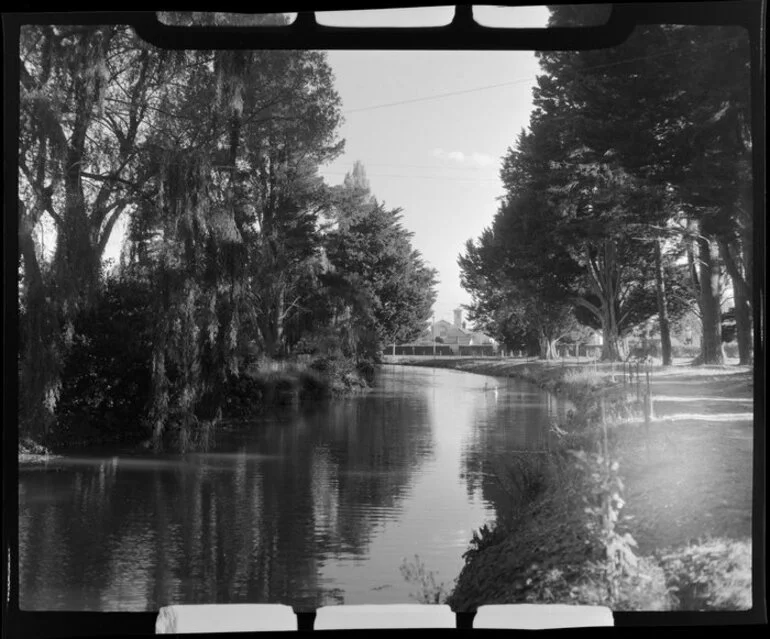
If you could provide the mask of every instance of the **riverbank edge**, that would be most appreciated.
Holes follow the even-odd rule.
[[[53,453],[50,449],[27,438],[19,439],[18,452],[18,462],[19,466],[27,466],[47,463],[56,459],[60,456]]]
[[[352,395],[370,390],[374,378],[375,364],[367,361],[356,363],[349,360],[322,358],[306,364],[294,362],[284,364],[277,368],[275,363],[270,363],[264,368],[251,369],[230,380],[224,412],[225,418],[237,418],[255,416],[275,406],[304,405],[319,400]],[[237,399],[246,400],[243,405],[238,406]]]
[[[619,422],[643,419],[644,407],[623,383],[618,383],[614,368],[607,379],[592,366],[567,366],[547,362],[440,359],[416,360],[402,359],[391,364],[450,369],[489,376],[518,378],[571,401],[575,407],[567,424],[556,425],[557,444],[548,455],[549,462],[536,468],[525,462],[524,473],[534,476],[516,484],[526,489],[518,505],[520,515],[512,522],[497,521],[474,532],[464,565],[446,602],[456,611],[471,612],[484,604],[521,603],[567,603],[589,605],[609,605],[615,610],[663,611],[670,610],[748,610],[751,606],[751,543],[738,540],[710,539],[683,547],[662,549],[650,556],[635,555],[636,540],[617,533],[614,538],[634,565],[627,564],[614,575],[614,596],[608,592],[607,543],[596,524],[596,509],[590,509],[592,492],[596,497],[596,482],[592,483],[584,465],[569,462],[575,455],[584,460],[596,449],[598,430],[589,428],[605,417],[612,449],[623,445],[613,435]]]
[[[306,406],[321,401],[326,401],[365,393],[371,390],[376,364],[368,361],[356,363],[346,359],[332,358],[319,358],[306,364],[295,362],[282,363],[268,362],[244,371],[230,380],[222,420],[256,418],[268,411],[278,408]],[[108,437],[68,444],[61,442],[39,442],[27,437],[20,437],[18,447],[18,466],[27,466],[47,463],[61,457],[61,453],[96,446],[110,445],[135,446],[136,451],[151,451],[151,442],[144,435],[126,441]]]
[[[585,425],[586,420],[597,417],[599,402],[602,397],[611,405],[614,414],[619,413],[626,417],[642,417],[644,408],[639,401],[626,399],[622,383],[605,383],[600,373],[594,371],[592,365],[562,365],[522,359],[512,360],[480,360],[464,358],[446,358],[414,360],[403,357],[397,361],[386,359],[385,364],[449,369],[494,377],[513,378],[535,384],[541,389],[559,396],[571,402],[576,408],[571,414],[573,426]]]

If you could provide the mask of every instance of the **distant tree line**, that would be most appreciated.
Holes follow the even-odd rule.
[[[362,165],[356,165],[341,186],[329,187],[317,173],[320,166],[340,155],[341,104],[325,54],[315,51],[164,51],[145,44],[127,26],[32,26],[22,28],[20,57],[19,228],[19,415],[22,436],[65,439],[69,426],[80,420],[131,425],[157,443],[171,423],[190,431],[218,422],[230,380],[257,358],[290,358],[300,353],[374,361],[382,343],[412,339],[423,330],[435,297],[436,275],[410,243],[411,234],[402,227],[399,210],[388,209],[371,195]],[[104,253],[119,220],[125,221],[125,241],[117,264],[107,265]],[[282,16],[266,16],[259,20],[280,23]]]
[[[723,361],[721,320],[725,311],[733,316],[741,364],[752,358],[752,286],[753,256],[749,39],[741,27],[639,26],[621,47],[585,51],[538,53],[542,74],[538,75],[530,123],[504,157],[500,173],[505,192],[494,221],[478,238],[469,240],[459,259],[463,287],[473,295],[468,317],[511,349],[534,348],[544,357],[554,357],[556,341],[585,327],[602,330],[604,360],[616,360],[624,356],[624,336],[648,319],[657,317],[664,363],[671,363],[671,323],[688,311],[696,313],[702,326],[702,351],[697,361],[713,365]],[[581,25],[602,7],[572,5],[551,7],[550,26]],[[727,288],[732,288],[732,306],[722,309]]]

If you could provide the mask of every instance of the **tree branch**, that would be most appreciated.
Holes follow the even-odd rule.
[[[98,255],[101,260],[101,258],[111,235],[114,226],[128,203],[127,199],[115,204],[112,214],[109,216],[99,237],[98,246]]]
[[[602,286],[602,280],[600,270],[596,259],[591,256],[590,252],[590,248],[586,247],[586,252],[589,274],[589,282],[594,292],[600,299],[604,297],[604,290]]]
[[[602,321],[603,319],[601,311],[598,307],[590,302],[579,296],[573,296],[572,298],[573,302],[585,308],[591,312],[598,320]]]
[[[59,227],[63,227],[63,218],[53,209],[52,192],[55,185],[52,184],[47,187],[42,187],[32,175],[28,167],[21,161],[19,165],[25,175],[30,186],[33,190],[38,200],[41,211],[48,212],[54,221]]]
[[[114,172],[106,175],[102,175],[83,171],[81,174],[82,177],[104,182],[119,182],[132,187],[132,188],[139,189],[141,185],[119,177]]]
[[[40,286],[42,283],[42,277],[35,249],[35,245],[27,215],[26,208],[20,198],[18,201],[20,225],[19,226],[19,251],[24,260],[24,269],[25,277],[31,286]]]

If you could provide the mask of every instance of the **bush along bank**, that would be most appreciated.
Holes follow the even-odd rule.
[[[253,366],[237,377],[231,377],[228,382],[226,405],[223,417],[246,417],[260,414],[270,407],[295,405],[368,390],[374,379],[375,365],[367,361],[355,362],[352,358],[322,357],[313,360],[309,363],[267,362]]]
[[[224,391],[224,402],[220,416],[210,411],[195,421],[192,428],[187,424],[174,421],[166,426],[162,445],[158,449],[180,451],[209,449],[216,431],[216,426],[221,419],[243,420],[259,416],[270,410],[299,406],[339,396],[363,392],[369,389],[374,377],[374,364],[342,357],[328,356],[317,358],[307,363],[292,361],[263,360],[249,365],[238,376],[229,376]],[[140,443],[140,449],[149,450],[152,446],[151,440],[145,440]]]
[[[482,604],[505,603],[565,603],[608,606],[614,610],[745,610],[751,607],[751,543],[717,538],[641,556],[624,513],[622,470],[617,460],[621,440],[618,426],[625,420],[645,413],[644,396],[637,400],[635,388],[603,378],[591,369],[572,369],[538,364],[517,367],[515,376],[528,380],[570,399],[576,407],[568,423],[553,426],[556,443],[547,454],[516,454],[495,470],[498,480],[506,489],[511,507],[491,525],[482,527],[474,536],[464,557],[466,562],[447,601],[456,611],[472,611]],[[477,367],[464,368],[470,372],[500,375]]]
[[[321,356],[307,362],[261,360],[244,367],[239,375],[229,377],[223,390],[224,399],[219,416],[203,403],[201,414],[193,417],[194,423],[183,423],[172,416],[164,432],[163,449],[182,450],[206,447],[215,431],[218,419],[245,419],[257,416],[272,408],[294,406],[366,391],[372,386],[376,365],[368,361],[332,356]],[[121,387],[111,394],[92,390],[90,394],[70,392],[64,395],[57,408],[58,424],[43,441],[34,441],[27,437],[21,438],[18,451],[19,461],[26,464],[50,459],[54,452],[94,446],[126,448],[144,452],[151,449],[147,427],[142,418],[149,400],[147,393],[141,394],[141,388],[131,387],[135,395],[130,403],[121,401],[122,393],[127,391]]]
[[[623,505],[619,469],[608,453],[609,439],[598,438],[586,428],[567,431],[560,428],[560,443],[546,454],[517,454],[498,474],[509,487],[508,493],[513,503],[512,514],[475,534],[465,558],[466,562],[448,602],[455,610],[474,610],[481,604],[504,603],[566,603],[609,606],[614,610],[671,610],[676,603],[659,564],[634,554],[636,541],[623,527],[620,513]]]
[[[54,458],[55,456],[50,449],[28,438],[20,438],[18,446],[18,458],[19,464],[29,465],[28,464],[44,463]]]

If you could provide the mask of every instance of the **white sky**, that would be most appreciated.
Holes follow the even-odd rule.
[[[452,309],[471,300],[461,286],[457,258],[469,238],[476,238],[492,221],[503,189],[498,175],[502,156],[513,145],[520,130],[527,126],[532,105],[532,88],[538,68],[533,52],[429,51],[329,51],[328,58],[335,75],[335,84],[342,100],[345,120],[339,135],[346,140],[346,151],[340,158],[320,171],[329,184],[339,184],[357,159],[364,163],[373,194],[388,206],[403,208],[403,225],[414,234],[412,244],[439,273],[438,297],[434,308],[436,319],[452,320]],[[549,11],[544,7],[522,7],[515,10],[521,26],[545,26]],[[446,8],[423,8],[416,15],[427,20],[437,16],[439,24],[446,20]],[[387,26],[406,24],[414,18],[413,11],[401,10],[399,15],[389,17]],[[336,24],[363,23],[359,14],[349,20],[339,13],[334,19]],[[412,100],[454,92],[458,94],[422,101]]]
[[[439,273],[438,297],[434,309],[436,319],[452,320],[452,310],[471,299],[461,287],[457,259],[468,239],[477,237],[492,222],[502,190],[499,174],[501,159],[528,122],[532,104],[532,89],[539,66],[532,52],[437,51],[331,51],[327,53],[346,116],[339,135],[346,140],[345,154],[319,171],[329,184],[340,184],[357,159],[364,163],[373,194],[388,206],[403,209],[403,225],[415,234],[411,243]],[[426,8],[368,12],[342,12],[318,14],[319,23],[365,26],[410,26],[448,23],[453,13],[452,7]],[[505,8],[506,13],[495,13],[494,7],[475,7],[477,21],[493,26],[545,27],[549,12],[544,6]],[[107,248],[106,257],[117,257],[123,237],[124,224],[117,224]]]

